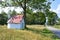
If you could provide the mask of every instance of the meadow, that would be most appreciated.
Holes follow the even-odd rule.
[[[47,28],[42,25],[27,25],[27,28],[23,30],[13,29],[7,29],[7,26],[5,25],[0,25],[0,40],[60,40],[57,36],[50,31],[46,29]]]
[[[60,29],[60,25],[54,25],[53,27],[58,28],[56,29]]]

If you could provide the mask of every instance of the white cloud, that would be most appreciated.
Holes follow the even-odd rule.
[[[2,12],[2,8],[0,6],[0,14]]]
[[[20,7],[16,7],[18,8],[15,8],[15,10],[18,14],[19,13],[23,12],[23,9]]]
[[[2,9],[4,10],[3,11],[6,13],[8,13],[10,11],[10,7],[6,7]]]
[[[15,8],[16,7],[11,7],[11,11],[13,11]]]
[[[57,8],[57,10],[60,10],[60,3]]]
[[[59,18],[60,16],[60,3],[57,7],[57,9],[50,9],[50,11],[56,12]]]
[[[20,7],[6,7],[4,8],[0,7],[0,13],[3,11],[8,14],[10,10],[13,11],[14,10],[18,13],[24,12],[22,11],[24,10]]]
[[[1,0],[4,1],[6,0]]]

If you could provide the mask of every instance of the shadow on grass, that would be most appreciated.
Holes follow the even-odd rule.
[[[42,36],[49,37],[55,39],[60,39],[50,31],[46,29],[47,28],[40,30],[42,29],[38,29],[30,28],[26,28],[26,30],[31,31],[34,33],[44,35]]]

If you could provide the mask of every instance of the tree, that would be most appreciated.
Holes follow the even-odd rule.
[[[60,19],[59,17],[56,24],[59,25],[60,25]]]
[[[3,11],[0,15],[0,25],[2,25],[7,24],[7,20],[8,18],[6,13],[4,12]]]
[[[43,12],[36,12],[38,13],[34,13],[33,16],[34,17],[33,22],[36,24],[45,24],[45,16]]]
[[[26,14],[26,23],[29,24],[45,24],[45,19],[46,21],[45,16],[43,12],[37,12],[35,13],[30,9],[25,10],[27,11]]]
[[[16,15],[16,11],[14,10],[10,13],[11,17],[15,15]]]
[[[57,14],[55,12],[49,11],[48,15],[47,13],[48,17],[48,24],[51,25],[56,24],[56,22],[58,18]]]
[[[46,1],[49,1],[47,0],[6,0],[4,5],[7,6],[17,6],[15,7],[19,6],[23,8],[24,12],[23,11],[24,14],[25,26],[26,29],[26,8],[30,8],[34,11],[35,10],[43,11],[44,13],[44,9],[48,8],[48,10],[50,6],[48,4],[50,3]],[[2,5],[4,3],[3,1]]]

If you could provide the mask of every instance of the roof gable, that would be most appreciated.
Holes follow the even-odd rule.
[[[16,15],[12,17],[8,20],[7,24],[8,23],[21,23],[22,19],[23,19],[23,15]]]

